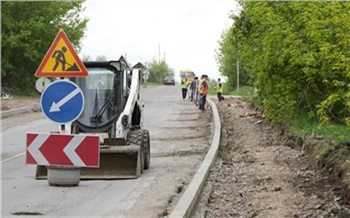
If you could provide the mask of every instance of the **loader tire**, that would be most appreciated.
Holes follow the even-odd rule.
[[[142,174],[145,168],[144,164],[144,160],[145,154],[144,155],[145,150],[144,145],[144,136],[142,131],[138,130],[133,130],[135,131],[129,131],[128,134],[127,141],[127,145],[136,145],[140,146],[140,150],[141,154],[140,153],[141,161],[141,172]]]
[[[150,163],[150,135],[148,130],[143,130],[143,141],[144,141],[143,143],[145,151],[144,158],[144,169],[149,169]]]

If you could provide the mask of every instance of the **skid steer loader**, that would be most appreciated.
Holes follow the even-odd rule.
[[[150,135],[148,130],[142,129],[143,111],[143,105],[140,93],[141,69],[142,64],[138,64],[133,67],[122,57],[117,61],[106,61],[84,62],[89,74],[87,77],[77,78],[70,79],[77,84],[81,89],[84,95],[85,101],[85,105],[82,113],[78,119],[72,123],[58,126],[61,134],[79,134],[100,135],[100,164],[99,168],[81,168],[80,173],[80,179],[121,179],[138,178],[144,170],[149,168],[150,164]],[[47,179],[47,167],[38,165],[36,172],[36,179]]]

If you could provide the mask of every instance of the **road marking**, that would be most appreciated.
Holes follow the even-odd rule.
[[[49,165],[48,161],[47,160],[40,150],[39,150],[44,143],[50,136],[49,134],[39,134],[31,143],[28,147],[27,149],[37,163],[39,163],[43,165]]]
[[[86,166],[85,163],[84,163],[76,152],[75,150],[77,149],[77,148],[85,138],[86,137],[80,137],[76,136],[71,139],[71,140],[66,146],[63,150],[65,154],[66,154],[73,164],[75,166],[82,166],[82,167]]]
[[[1,164],[8,161],[20,156],[25,154],[27,152],[24,152],[20,153],[11,157],[0,161],[0,165]]]
[[[58,102],[59,103],[53,102],[49,112],[58,112],[60,111],[60,107],[62,106],[74,97],[79,93],[80,93],[80,90],[77,88],[74,90]]]

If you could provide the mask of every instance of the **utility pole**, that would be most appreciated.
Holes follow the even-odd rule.
[[[166,59],[165,60],[165,56],[166,52],[164,52],[164,63]]]
[[[160,43],[159,45],[159,50],[158,54],[159,52],[158,57],[158,64],[160,64]]]
[[[237,65],[236,63],[237,67],[237,91],[239,91],[239,58],[237,55]]]

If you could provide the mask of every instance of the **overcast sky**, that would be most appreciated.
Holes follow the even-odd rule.
[[[210,78],[215,79],[220,76],[215,58],[215,52],[218,48],[218,42],[223,31],[231,25],[232,21],[229,17],[230,11],[237,11],[237,3],[233,0],[114,0],[88,0],[84,3],[85,9],[81,16],[89,18],[87,26],[87,31],[82,42],[82,47],[79,56],[90,55],[94,61],[97,56],[104,55],[110,60],[117,59],[122,55],[126,56],[128,61],[132,64],[150,62],[154,59],[165,59],[168,65],[175,70],[175,75],[178,76],[180,70],[191,69],[198,75],[204,74],[208,74]]]

